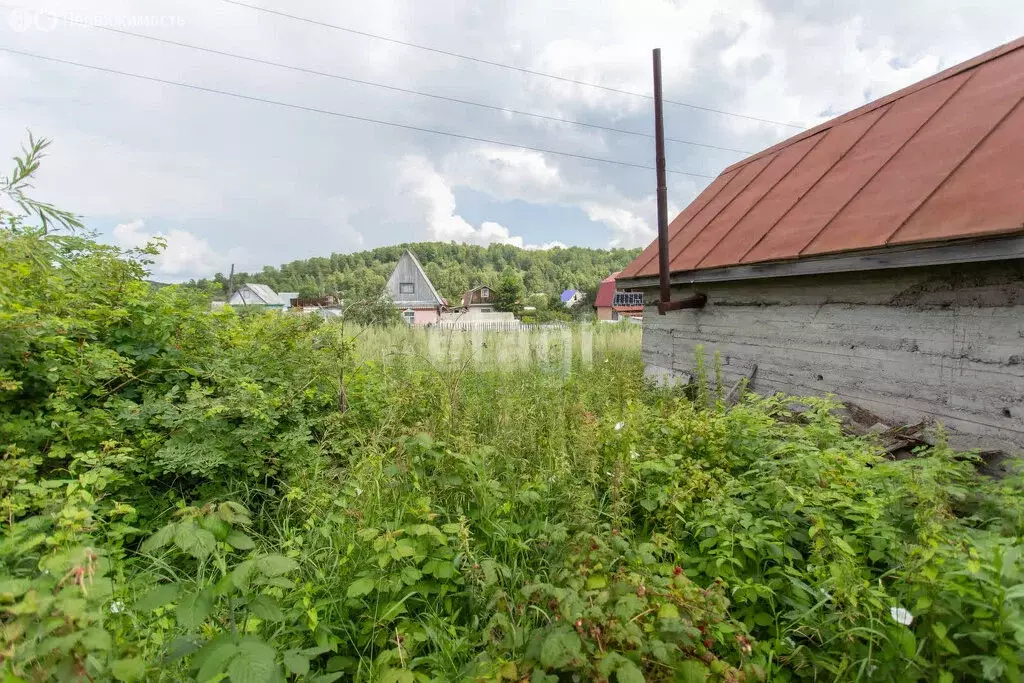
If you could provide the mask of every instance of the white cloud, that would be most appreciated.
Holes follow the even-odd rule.
[[[584,204],[584,209],[591,220],[604,223],[611,228],[613,235],[609,243],[610,247],[628,247],[645,246],[653,240],[656,234],[646,220],[626,208],[592,203]]]
[[[548,246],[525,244],[523,237],[511,234],[508,228],[496,222],[484,221],[477,229],[456,212],[456,200],[451,188],[428,160],[418,156],[408,156],[399,163],[400,187],[419,202],[428,228],[430,239],[440,241],[453,241],[484,245],[495,243],[506,244],[529,249],[552,248]],[[558,246],[564,246],[560,242],[549,243]]]
[[[145,230],[145,221],[139,219],[117,225],[112,232],[114,242],[123,249],[132,249],[142,247],[154,239],[162,239],[167,246],[153,259],[152,274],[155,278],[170,281],[177,281],[208,276],[221,269],[225,260],[213,250],[207,241],[188,231],[177,229],[170,230],[165,233],[157,232],[149,232]]]
[[[140,217],[149,226],[166,226],[182,256],[167,255],[162,265],[185,274],[190,267],[225,272],[233,261],[242,269],[428,237],[476,242],[524,243],[525,225],[503,210],[501,222],[470,223],[457,209],[452,189],[467,188],[501,201],[519,200],[534,205],[521,220],[543,225],[545,241],[601,246],[642,244],[654,236],[653,172],[298,111],[5,54],[0,54],[0,80],[5,86],[0,122],[0,156],[14,154],[26,128],[56,139],[36,185],[38,198],[83,214],[92,226],[126,224]],[[938,12],[933,0],[822,2],[818,0],[723,0],[717,3],[635,0],[557,4],[541,0],[469,5],[451,0],[390,0],[360,4],[294,0],[278,8],[318,20],[635,92],[651,92],[650,48],[662,46],[667,98],[771,119],[812,124],[1019,36],[1024,4],[1016,0],[944,4]],[[130,0],[24,0],[29,7],[89,16],[175,15],[183,24],[147,28],[139,33],[396,86],[644,133],[652,129],[650,100],[510,71],[204,0],[151,0],[143,12]],[[53,30],[4,33],[9,48],[363,117],[648,166],[654,164],[651,140],[457,105],[79,27],[59,26]],[[670,136],[749,150],[761,150],[794,130],[668,104],[665,123]],[[714,176],[739,156],[671,142],[668,167]],[[669,202],[684,207],[707,181],[670,174]],[[543,207],[574,207],[603,227],[595,230],[568,229]],[[395,174],[409,158],[423,162],[414,183]]]

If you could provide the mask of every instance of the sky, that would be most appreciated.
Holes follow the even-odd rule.
[[[682,209],[727,165],[794,134],[1024,34],[1024,4],[1018,0],[951,1],[675,0],[465,2],[458,0],[380,0],[373,2],[294,0],[222,0],[78,0],[0,4],[0,48],[234,93],[235,97],[0,51],[0,156],[13,157],[30,132],[54,140],[34,185],[34,196],[80,214],[101,239],[130,249],[160,235],[168,246],[152,267],[155,280],[179,281],[307,258],[418,240],[513,244],[531,249],[570,244],[603,248],[646,246],[656,234],[653,109],[650,99],[570,82],[580,81],[635,93],[651,93],[651,48],[661,47],[665,98],[703,108],[665,104],[666,136],[742,151],[737,153],[669,141],[667,149],[669,215]],[[644,134],[632,135],[445,101],[347,81],[343,77]],[[320,72],[315,74],[204,52],[195,46]],[[459,138],[343,117],[339,114],[458,134]],[[103,26],[194,46],[184,47],[112,32]],[[484,63],[491,62],[562,77],[551,78]],[[409,42],[482,62],[393,43]],[[320,24],[265,12],[251,6],[288,13]],[[391,42],[321,24],[392,38]],[[244,98],[257,98],[304,107],[299,109]]]

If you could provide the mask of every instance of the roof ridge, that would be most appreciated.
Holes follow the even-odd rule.
[[[825,132],[838,125],[867,114],[876,109],[891,103],[964,72],[978,67],[988,62],[1002,57],[1017,50],[1024,48],[1024,37],[1021,37],[930,76],[880,98],[871,101],[809,129],[777,143],[755,154],[749,156],[725,168],[720,175],[740,168],[766,155],[775,153],[802,140]]]

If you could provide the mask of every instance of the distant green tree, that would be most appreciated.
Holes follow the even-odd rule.
[[[503,273],[495,292],[495,306],[498,311],[502,311],[518,313],[521,309],[521,303],[525,294],[522,274],[508,267]]]
[[[368,326],[385,327],[402,323],[402,317],[391,298],[385,294],[345,303],[343,316],[345,320],[362,326]]]

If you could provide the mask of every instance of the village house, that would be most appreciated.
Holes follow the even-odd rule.
[[[726,385],[748,376],[757,393],[833,394],[840,400],[899,423],[940,422],[950,431],[951,444],[1016,451],[1024,448],[1024,71],[1024,39],[1020,39],[813,128],[730,166],[669,224],[668,236],[670,303],[659,307],[659,264],[657,240],[620,274],[618,283],[644,291],[648,304],[643,333],[643,357],[647,374],[665,382],[688,379],[699,347],[708,355],[719,351]]]
[[[594,303],[598,319],[605,322],[616,322],[622,319],[637,319],[642,318],[644,311],[644,296],[642,292],[622,291],[618,289],[617,278],[621,273],[616,272],[604,279],[600,284]]]
[[[485,285],[468,290],[462,297],[462,307],[465,311],[470,312],[489,313],[494,312],[494,293],[493,289]]]
[[[293,298],[297,298],[298,293],[294,292],[277,293],[267,285],[252,283],[244,283],[233,293],[228,301],[228,305],[235,307],[257,307],[275,310],[286,310],[290,308],[290,303]]]
[[[560,296],[560,301],[565,308],[570,308],[583,300],[584,296],[583,292],[573,289],[565,289]]]
[[[446,301],[439,295],[417,259],[410,250],[406,250],[398,262],[387,283],[385,290],[401,313],[406,322],[411,325],[420,325],[435,324],[440,320],[442,311],[447,305]]]

